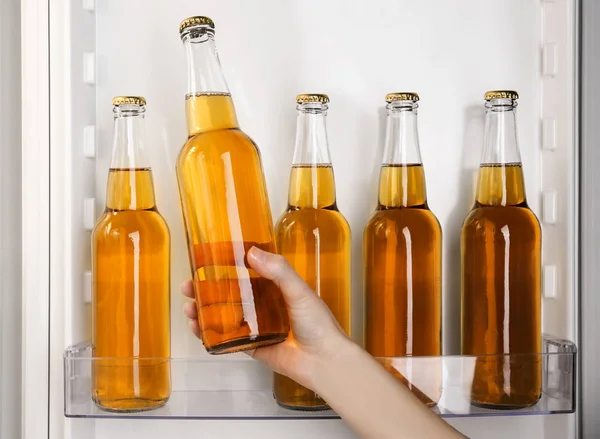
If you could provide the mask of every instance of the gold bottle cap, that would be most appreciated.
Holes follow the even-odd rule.
[[[386,95],[385,100],[388,104],[389,103],[396,101],[408,101],[415,102],[419,101],[419,96],[417,93],[411,92],[396,92],[394,93],[390,93]]]
[[[325,94],[301,94],[296,97],[296,103],[300,104],[303,103],[328,103],[330,102],[329,97]]]
[[[140,96],[118,96],[113,98],[112,103],[113,106],[128,105],[132,105],[145,106],[146,102],[145,98]]]
[[[211,18],[204,16],[194,16],[185,19],[181,22],[179,28],[179,32],[182,33],[188,28],[195,25],[203,25],[207,26],[212,29],[216,28],[213,21]]]
[[[516,100],[520,98],[517,92],[512,90],[493,90],[491,91],[487,91],[484,96],[485,101],[489,101],[495,99],[507,99]]]

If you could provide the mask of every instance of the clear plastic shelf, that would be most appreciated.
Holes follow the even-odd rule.
[[[545,336],[543,340],[544,353],[509,356],[459,356],[383,358],[377,359],[389,370],[418,390],[422,398],[426,395],[438,403],[431,409],[443,417],[529,415],[542,414],[571,413],[575,411],[576,391],[575,379],[577,348],[572,342]],[[168,402],[162,407],[148,411],[129,413],[106,412],[98,408],[91,399],[91,374],[93,361],[111,361],[91,357],[91,346],[82,344],[67,349],[64,355],[65,416],[76,418],[195,419],[329,419],[339,418],[334,411],[311,412],[294,411],[278,407],[272,395],[272,373],[251,358],[227,357],[170,358],[172,389]],[[534,405],[526,408],[506,410],[483,408],[470,404],[475,369],[483,364],[507,364],[512,366],[537,363],[541,364],[542,382],[542,398]]]

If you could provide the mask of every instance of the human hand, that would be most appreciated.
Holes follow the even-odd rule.
[[[462,436],[454,430],[424,405],[367,353],[347,337],[326,305],[292,268],[283,257],[252,247],[248,253],[248,260],[251,267],[262,276],[273,281],[282,292],[288,308],[292,331],[285,342],[247,352],[280,374],[285,375],[322,396],[335,411],[364,439],[395,438],[458,438]],[[190,327],[195,336],[200,337],[197,309],[195,302],[188,302],[184,307],[184,313],[190,320]],[[192,281],[182,283],[182,293],[187,297],[194,298]]]
[[[262,276],[273,281],[282,292],[287,305],[292,331],[286,341],[279,344],[246,352],[268,366],[276,372],[287,376],[308,388],[313,388],[313,381],[316,371],[341,352],[343,347],[353,344],[346,335],[327,306],[293,269],[282,256],[273,254],[252,246],[247,255],[250,266]],[[184,307],[184,313],[189,319],[190,330],[200,339],[200,330],[196,302],[187,302]],[[184,282],[181,287],[183,295],[193,299],[194,295],[192,280]]]

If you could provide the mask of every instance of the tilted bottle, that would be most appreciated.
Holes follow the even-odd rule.
[[[513,91],[492,91],[485,94],[486,117],[484,146],[474,207],[465,219],[462,229],[462,350],[464,355],[482,355],[476,362],[471,392],[472,402],[479,406],[510,409],[534,405],[541,396],[541,357],[533,355],[541,352],[541,230],[538,220],[527,204],[516,126],[517,93]]]
[[[185,225],[202,341],[210,354],[228,353],[270,345],[285,340],[289,331],[288,315],[282,294],[273,282],[262,277],[249,267],[246,256],[252,245],[274,253],[276,249],[273,224],[259,150],[250,138],[240,130],[231,96],[221,70],[214,39],[214,24],[209,17],[190,17],[180,24],[180,33],[188,58],[188,92],[186,96],[186,110],[188,138],[177,159],[177,175]]]
[[[427,205],[425,175],[420,153],[417,122],[418,95],[414,93],[391,93],[386,96],[387,108],[387,118],[384,157],[380,173],[378,205],[365,228],[364,235],[364,253],[366,309],[366,349],[371,355],[381,357],[412,356],[441,356],[441,314],[442,306],[441,283],[442,232],[439,222]],[[410,376],[403,378],[392,369],[387,368],[408,385],[419,398],[429,405],[435,404],[439,396],[441,376],[432,376],[426,389],[419,389],[412,385]]]
[[[124,96],[113,99],[114,125],[114,140],[111,166],[109,170],[105,211],[92,232],[92,271],[93,275],[92,328],[93,357],[100,357],[92,363],[92,398],[100,408],[111,411],[137,411],[155,408],[164,404],[170,396],[170,368],[168,358],[170,354],[170,236],[167,224],[157,210],[151,169],[143,151],[143,125],[146,102],[144,98]]]
[[[343,330],[350,335],[351,319],[351,288],[350,271],[351,257],[350,252],[351,240],[349,224],[337,208],[334,174],[329,154],[326,121],[329,98],[322,94],[302,94],[296,98],[298,112],[296,141],[289,189],[288,206],[276,225],[277,248],[296,271],[327,304]],[[279,405],[290,409],[311,410],[321,410],[329,408],[326,402],[315,393],[283,375],[274,374],[274,395]]]

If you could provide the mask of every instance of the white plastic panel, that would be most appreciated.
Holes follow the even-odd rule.
[[[95,7],[95,0],[82,0],[82,8],[87,11],[94,11]]]
[[[49,416],[49,425],[41,424],[51,439],[76,438],[83,437],[94,439],[92,422],[74,423],[64,421],[62,402],[63,373],[58,366],[62,355],[59,350],[81,339],[90,337],[90,292],[87,273],[90,268],[90,229],[94,225],[98,205],[94,206],[96,188],[95,175],[96,163],[94,158],[96,145],[94,124],[96,120],[95,103],[95,29],[96,16],[91,6],[94,2],[79,0],[60,2],[46,2],[42,0],[27,0],[33,10],[44,4],[49,8],[49,24],[50,68],[50,178],[50,260],[45,262],[50,268],[50,309],[45,311],[50,314],[50,334],[45,334],[31,349],[35,351],[50,340],[50,404],[43,409]],[[41,436],[35,434],[24,439],[37,439]],[[37,414],[28,424],[36,424]],[[42,295],[44,290],[38,289],[37,295]],[[38,404],[44,400],[38,397]],[[43,186],[48,189],[48,181]],[[47,67],[44,74],[48,77]]]
[[[83,205],[83,225],[84,229],[88,231],[92,231],[94,227],[96,218],[96,211],[95,204],[96,200],[93,198],[85,198]]]
[[[555,224],[557,219],[557,195],[556,191],[552,189],[542,191],[542,215],[541,219],[543,224]]]
[[[544,265],[542,273],[542,279],[543,297],[546,299],[555,299],[557,296],[557,270],[556,266],[552,265]]]
[[[20,301],[21,317],[21,397],[20,412],[21,438],[34,439],[44,436],[48,430],[49,414],[48,402],[50,398],[48,366],[50,352],[49,339],[49,319],[50,297],[48,289],[49,273],[50,232],[49,228],[50,202],[49,198],[50,162],[49,140],[50,136],[49,85],[48,71],[49,65],[48,4],[27,0],[21,0],[21,64],[20,68],[21,80],[21,210],[22,256]],[[15,33],[11,32],[9,38],[1,40],[14,43]],[[20,407],[14,400],[12,407]],[[2,7],[10,5],[3,0]],[[10,57],[13,63],[19,58]],[[15,374],[13,382],[19,380]],[[9,323],[3,319],[2,324]],[[11,3],[10,7],[18,6]],[[17,166],[16,160],[12,165]]]
[[[557,122],[555,118],[545,118],[542,122],[542,148],[545,150],[552,151],[556,150],[557,146],[557,135],[556,128]]]
[[[71,157],[59,196],[72,211],[70,249],[64,260],[66,301],[64,320],[68,321],[62,347],[88,338],[89,313],[81,286],[89,265],[89,235],[78,215],[84,198],[96,197],[96,212],[102,211],[112,138],[111,98],[123,94],[144,95],[148,101],[147,144],[153,166],[159,209],[168,221],[172,235],[172,326],[173,356],[202,354],[202,344],[191,336],[181,312],[180,282],[190,276],[174,170],[176,156],[185,139],[184,106],[186,71],[184,52],[177,34],[180,20],[191,15],[208,15],[215,19],[217,44],[242,128],[257,142],[261,150],[273,212],[276,217],[285,209],[288,177],[295,135],[295,94],[303,92],[326,92],[331,98],[328,127],[340,209],[349,220],[353,233],[354,334],[362,334],[362,230],[376,202],[377,180],[382,151],[385,116],[383,97],[390,91],[414,90],[420,93],[420,146],[427,174],[429,202],[444,230],[444,353],[458,353],[460,348],[460,227],[473,202],[475,175],[479,164],[484,126],[483,93],[489,89],[511,88],[519,91],[518,127],[530,205],[541,219],[542,189],[557,190],[557,220],[550,233],[544,227],[544,262],[558,267],[555,305],[544,304],[544,331],[568,338],[572,335],[572,251],[566,252],[573,227],[573,150],[569,107],[555,114],[551,110],[572,99],[573,1],[471,0],[440,1],[381,0],[374,3],[344,0],[289,2],[276,1],[154,0],[151,8],[142,0],[90,2],[86,0],[72,0],[65,30],[70,48],[63,61],[70,69],[66,126],[71,134],[64,139]],[[96,421],[96,438],[161,437],[161,428],[187,439],[202,430],[207,438],[228,437],[225,431],[268,439],[297,431],[300,438],[326,431],[329,438],[351,437],[338,422],[294,422],[294,429],[287,422],[213,423],[144,423]],[[560,416],[561,421],[541,419],[528,421],[494,420],[492,425],[507,436],[520,437],[523,432],[537,432],[541,438],[546,424],[552,424],[545,437],[564,438],[569,424]],[[95,162],[77,142],[85,125],[95,125]],[[456,422],[471,437],[495,438],[476,434],[478,424],[463,420]],[[542,133],[555,135],[556,149],[542,152]],[[548,117],[556,121],[554,129],[539,129]],[[88,426],[74,420],[76,431],[87,431]],[[82,62],[85,53],[95,53],[93,61]],[[95,11],[83,9],[93,3]]]
[[[556,75],[557,71],[557,48],[556,43],[552,42],[547,43],[543,43],[542,48],[542,76],[552,77]]]
[[[87,125],[83,127],[83,153],[85,157],[90,158],[95,158],[96,139],[95,138],[95,125]]]
[[[83,71],[82,73],[83,77],[82,79],[85,84],[91,85],[95,84],[95,62],[96,60],[94,52],[85,52],[82,59]]]
[[[543,131],[543,139],[541,155],[541,180],[543,204],[542,229],[543,233],[542,252],[543,274],[549,266],[556,267],[556,296],[543,301],[543,326],[545,331],[561,337],[573,340],[575,336],[576,320],[576,289],[577,273],[576,269],[578,201],[577,188],[578,171],[575,129],[575,76],[576,33],[575,2],[566,0],[556,0],[552,2],[544,2],[542,6],[543,21],[542,30],[542,53],[549,46],[553,47],[553,55],[547,55],[553,58],[554,71],[553,75],[542,75],[541,82],[542,87],[541,116]]]

